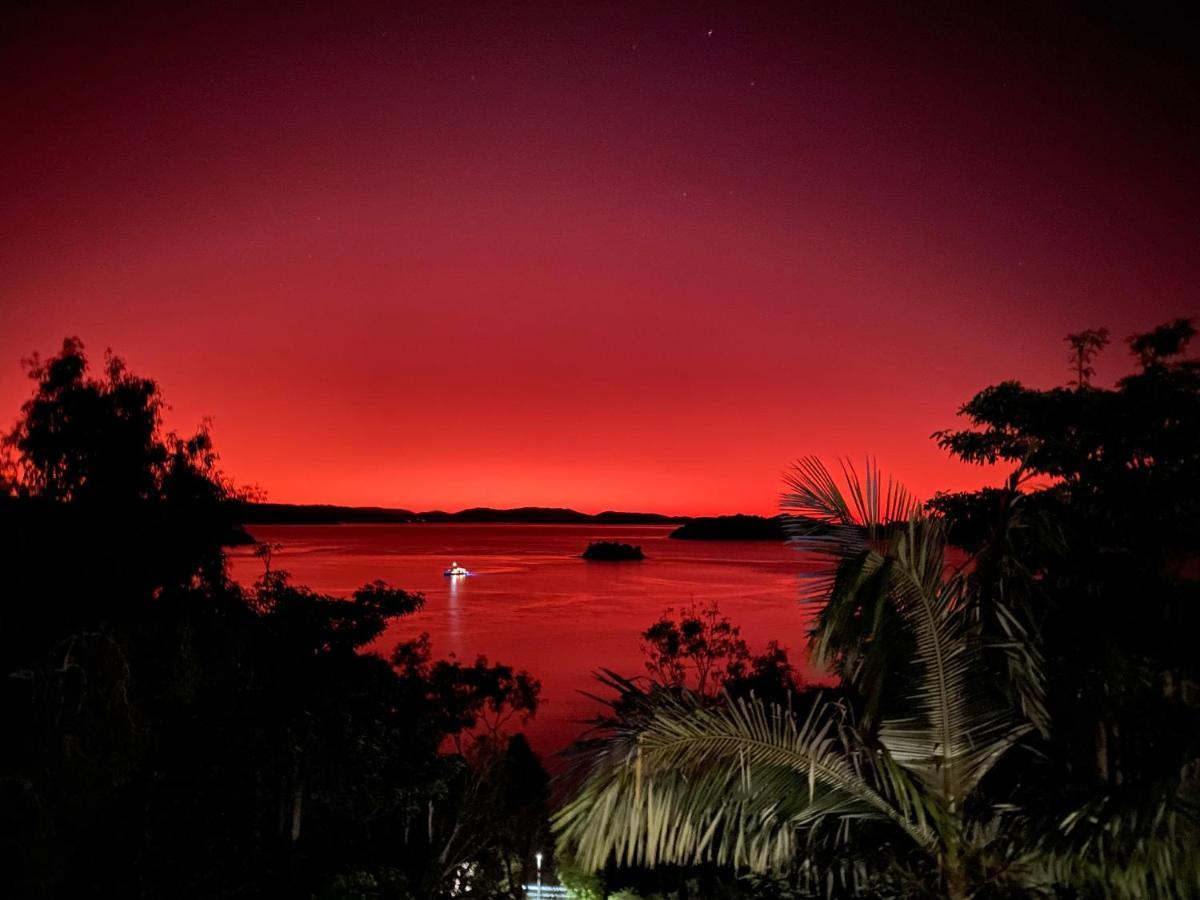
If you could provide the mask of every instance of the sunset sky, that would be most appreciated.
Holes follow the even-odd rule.
[[[799,454],[860,457],[868,451],[920,494],[977,484],[986,474],[951,462],[929,439],[978,388],[1008,377],[1045,387],[1067,380],[1063,334],[1105,324],[1119,337],[1199,310],[1200,82],[1188,49],[1195,27],[1141,14],[1090,19],[1032,4],[966,14],[950,3],[923,24],[897,13],[833,4],[166,4],[87,11],[43,4],[6,18],[0,51],[0,415],[6,428],[30,390],[19,360],[78,334],[98,361],[108,346],[163,385],[172,428],[189,429],[208,416],[227,473],[278,501],[433,507],[549,505],[688,513],[775,512],[781,470]],[[1116,342],[1098,368],[1103,383],[1126,371],[1126,350]]]

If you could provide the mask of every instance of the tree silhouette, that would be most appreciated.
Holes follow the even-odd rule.
[[[721,613],[716,601],[686,606],[676,615],[674,609],[667,609],[662,616],[642,633],[642,650],[646,658],[646,669],[659,684],[673,688],[693,687],[701,695],[718,694],[727,679],[744,672],[751,659],[747,644],[740,636],[740,629]]]
[[[586,867],[692,865],[706,860],[790,872],[811,894],[851,896],[1038,896],[1176,898],[1199,895],[1200,710],[1195,642],[1200,626],[1200,363],[1185,357],[1193,323],[1179,320],[1128,340],[1139,369],[1106,390],[1085,385],[1090,356],[1082,357],[1074,389],[1033,390],[1011,381],[983,389],[961,409],[970,427],[936,434],[940,445],[964,461],[1015,465],[1006,484],[972,493],[940,495],[924,507],[869,468],[861,480],[848,467],[846,492],[815,459],[798,463],[786,502],[799,546],[833,563],[806,578],[802,599],[815,615],[811,648],[840,680],[837,702],[817,701],[808,716],[752,698],[713,699],[674,689],[637,693],[635,684],[608,673],[605,679],[627,698],[601,738],[584,745],[580,787],[555,817],[563,854]]]
[[[1087,387],[1094,372],[1091,363],[1095,356],[1109,343],[1109,330],[1102,327],[1097,329],[1089,329],[1073,334],[1069,334],[1064,340],[1070,344],[1071,352],[1068,359],[1075,373],[1075,379],[1069,383],[1080,389]]]
[[[28,362],[34,392],[5,441],[5,474],[0,502],[0,567],[5,579],[0,620],[0,896],[54,898],[344,895],[359,889],[395,897],[435,897],[447,891],[447,871],[477,865],[476,895],[515,896],[525,844],[544,828],[545,774],[523,741],[512,741],[505,724],[536,712],[540,686],[528,674],[480,659],[470,666],[427,658],[419,672],[367,652],[391,623],[422,607],[422,596],[373,581],[344,599],[310,591],[271,564],[272,546],[261,547],[265,573],[254,585],[233,584],[227,576],[224,546],[247,538],[237,526],[240,493],[223,477],[206,427],[184,438],[163,430],[160,390],[109,353],[102,374],[92,377],[82,343],[70,337],[56,356]],[[471,841],[449,841],[436,829],[448,822]],[[519,774],[523,794],[503,793]],[[502,798],[500,814],[478,798]]]

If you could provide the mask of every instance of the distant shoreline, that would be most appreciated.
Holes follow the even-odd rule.
[[[452,512],[437,510],[419,512],[400,508],[344,506],[321,504],[239,503],[238,520],[241,525],[330,524],[408,524],[431,523],[566,524],[661,525],[681,524],[690,521],[689,517],[637,512],[612,511],[590,514],[566,508],[525,507],[505,509],[478,507]]]
[[[567,508],[524,507],[503,509],[478,507],[452,512],[437,510],[420,512],[401,508],[344,506],[324,504],[240,503],[238,507],[238,523],[244,527],[258,525],[414,524],[433,523],[595,525],[675,525],[671,538],[701,540],[785,540],[779,519],[740,514],[728,516],[704,517],[672,516],[655,513],[620,511],[607,511],[591,514]]]

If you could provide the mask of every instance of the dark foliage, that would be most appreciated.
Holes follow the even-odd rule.
[[[1127,340],[1138,369],[1107,390],[1088,383],[1090,354],[1072,357],[1073,389],[1034,390],[1011,381],[983,390],[960,410],[972,427],[935,435],[942,446],[965,461],[1015,463],[1017,470],[1006,487],[938,497],[929,505],[943,515],[956,542],[980,555],[972,577],[982,592],[981,616],[989,617],[988,597],[1001,597],[1020,610],[1021,622],[1038,643],[1046,665],[1049,729],[1039,763],[1008,772],[1013,797],[1044,814],[1048,830],[1084,809],[1071,837],[1082,841],[1092,829],[1091,852],[1112,864],[1134,842],[1149,838],[1168,810],[1196,821],[1187,794],[1195,794],[1200,745],[1200,659],[1195,650],[1200,628],[1200,364],[1184,355],[1197,329],[1183,318]],[[998,641],[1011,639],[1002,622],[991,621],[987,630]],[[1108,337],[1102,328],[1092,342],[1078,342],[1094,354]]]
[[[0,564],[6,576],[0,611],[0,710],[4,736],[0,749],[0,897],[443,896],[457,880],[471,882],[474,896],[518,896],[522,865],[545,832],[546,775],[522,738],[508,736],[503,725],[536,711],[539,685],[525,673],[479,659],[472,665],[432,660],[428,643],[399,648],[392,663],[365,651],[393,621],[420,608],[423,597],[375,581],[345,599],[319,595],[270,568],[270,547],[263,548],[266,573],[246,588],[227,580],[223,547],[238,539],[236,503],[242,499],[222,477],[206,430],[186,438],[162,432],[159,389],[109,355],[102,378],[89,377],[82,345],[72,338],[51,360],[29,363],[36,390],[6,442],[4,492],[0,499]]]
[[[942,446],[963,460],[1015,465],[1005,486],[934,498],[928,515],[869,464],[866,478],[844,466],[845,491],[815,458],[798,462],[788,506],[811,518],[795,527],[797,544],[831,564],[809,576],[802,598],[815,617],[811,647],[841,680],[834,704],[816,702],[807,720],[795,717],[790,684],[772,706],[732,699],[747,652],[735,628],[716,614],[666,617],[646,632],[651,680],[601,673],[616,698],[595,736],[578,747],[574,793],[556,815],[561,854],[572,854],[599,882],[688,895],[714,860],[785,873],[799,894],[816,897],[930,897],[1185,898],[1200,894],[1200,659],[1194,651],[1200,623],[1200,364],[1184,356],[1195,330],[1190,320],[1178,320],[1128,340],[1138,369],[1109,389],[1091,384],[1091,363],[1108,338],[1103,329],[1070,336],[1072,387],[1035,391],[1011,381],[983,390],[962,409],[970,427],[936,435]],[[768,657],[759,669],[775,682],[782,667]],[[719,896],[717,883],[707,883],[697,895]]]
[[[589,753],[604,742],[604,733],[614,727],[637,727],[654,708],[659,694],[698,696],[704,704],[719,704],[727,698],[756,697],[786,707],[805,707],[822,690],[806,685],[781,646],[772,640],[761,655],[753,655],[740,635],[740,628],[720,613],[719,604],[713,602],[676,611],[669,609],[642,633],[642,648],[648,677],[630,678],[606,669],[595,675],[605,694],[593,695],[606,709],[593,723],[594,729],[566,753],[572,764],[559,787],[566,792],[586,775]],[[557,860],[560,878],[582,898],[629,897],[660,897],[681,900],[708,898],[783,900],[800,897],[786,876],[748,877],[705,861],[689,866],[620,866],[611,864],[595,875],[577,868],[569,858]]]

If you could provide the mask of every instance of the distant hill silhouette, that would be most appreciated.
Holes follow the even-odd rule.
[[[693,518],[672,532],[669,537],[676,539],[695,540],[785,540],[786,536],[780,516],[770,518],[752,515],[736,514],[738,515]]]
[[[679,523],[689,521],[684,517],[675,517],[652,513],[613,511],[589,514],[566,508],[525,507],[508,509],[477,507],[454,512],[438,510],[420,512],[399,508],[357,507],[320,504],[241,503],[236,517],[242,525],[267,524],[360,524],[429,522],[563,524],[617,524],[626,525]]]
[[[238,509],[238,519],[243,525],[264,524],[329,524],[352,523],[397,523],[413,521],[417,514],[409,510],[393,508],[371,507],[351,507],[321,504],[241,503]]]

